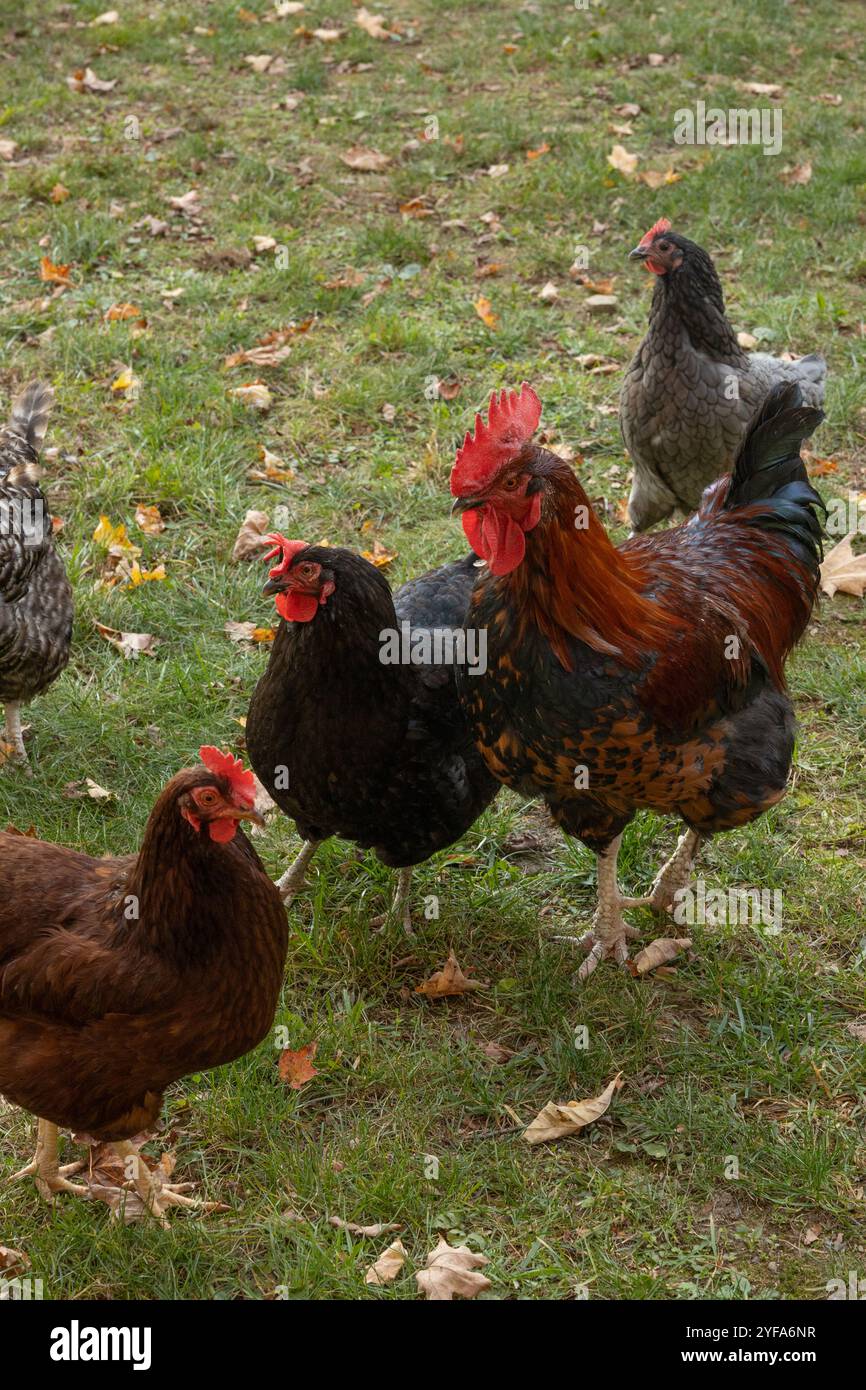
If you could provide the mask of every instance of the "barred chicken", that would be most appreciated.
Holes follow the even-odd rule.
[[[38,482],[38,458],[54,396],[51,387],[34,381],[15,399],[9,421],[0,433],[0,700],[5,708],[5,739],[10,757],[29,767],[21,726],[21,705],[45,691],[64,669],[69,659],[73,613],[72,591],[61,560],[55,548],[51,515]]]
[[[630,254],[656,276],[648,332],[626,372],[620,399],[620,419],[623,438],[634,465],[634,479],[627,509],[634,531],[642,531],[669,516],[676,507],[687,513],[698,507],[704,487],[731,469],[752,417],[774,385],[790,382],[799,385],[804,406],[822,406],[827,363],[818,354],[787,362],[768,354],[744,351],[727,317],[721,286],[713,261],[704,249],[672,230],[668,219],[659,219]]]

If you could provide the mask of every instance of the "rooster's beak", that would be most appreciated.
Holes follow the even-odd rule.
[[[454,499],[451,508],[451,515],[468,511],[476,508],[482,505],[484,500],[482,497],[458,497]]]
[[[628,255],[628,259],[633,260],[646,260],[650,253],[650,248],[646,247],[639,243]]]

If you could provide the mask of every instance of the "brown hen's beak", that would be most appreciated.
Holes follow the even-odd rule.
[[[451,508],[451,516],[463,512],[477,508],[483,504],[484,499],[479,497],[458,497],[454,499]]]
[[[226,818],[238,820],[247,820],[260,827],[264,827],[265,823],[264,818],[253,808],[244,809],[236,807],[231,807],[222,812],[221,818]]]
[[[628,254],[628,259],[633,260],[646,260],[650,254],[651,248],[639,244]]]

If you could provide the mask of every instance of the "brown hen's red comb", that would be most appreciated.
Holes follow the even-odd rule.
[[[467,431],[463,444],[458,451],[451,476],[451,491],[453,495],[469,494],[489,483],[503,465],[516,456],[533,437],[542,413],[542,403],[534,390],[524,381],[519,392],[494,392],[491,397],[486,422],[476,413],[474,436]]]
[[[296,556],[300,551],[308,548],[308,543],[297,540],[289,540],[279,533],[271,533],[265,539],[274,543],[274,548],[262,557],[266,561],[272,559],[278,555],[282,556],[280,563],[269,571],[270,577],[276,577],[287,572]]]
[[[229,753],[224,753],[214,746],[205,745],[200,748],[199,753],[202,761],[207,769],[215,775],[227,779],[231,786],[234,794],[239,798],[253,804],[255,800],[256,791],[254,774],[245,769],[242,760]]]
[[[669,219],[662,216],[650,229],[639,242],[639,247],[644,248],[650,246],[656,237],[671,230],[672,224]]]

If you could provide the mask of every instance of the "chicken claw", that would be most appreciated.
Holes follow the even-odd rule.
[[[412,921],[409,897],[412,874],[412,866],[399,870],[398,883],[390,910],[381,916],[372,919],[371,925],[376,929],[382,932],[390,919],[400,918],[404,932],[407,937],[415,937]]]
[[[305,883],[306,869],[321,841],[309,840],[304,843],[298,855],[286,871],[276,882],[276,886],[286,906],[290,904],[296,894]]]
[[[114,1141],[112,1146],[131,1174],[131,1180],[145,1208],[165,1230],[169,1225],[164,1208],[168,1205],[174,1205],[200,1209],[199,1200],[183,1195],[183,1190],[193,1187],[192,1183],[163,1183],[145,1162],[137,1147],[130,1141]]]
[[[11,1181],[22,1180],[30,1176],[34,1177],[37,1190],[44,1200],[50,1201],[55,1193],[63,1192],[89,1199],[90,1193],[88,1188],[68,1182],[67,1175],[79,1172],[85,1165],[85,1161],[81,1160],[62,1166],[58,1165],[58,1126],[40,1118],[38,1122],[36,1152],[32,1161],[12,1176]]]

